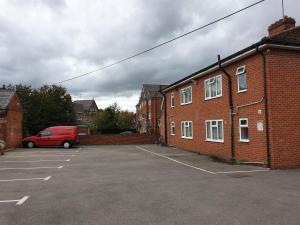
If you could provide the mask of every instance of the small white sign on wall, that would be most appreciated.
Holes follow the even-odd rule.
[[[263,131],[264,130],[263,125],[264,127],[263,122],[264,121],[260,120],[258,121],[257,122],[257,131]]]

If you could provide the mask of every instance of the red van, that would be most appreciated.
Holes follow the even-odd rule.
[[[36,146],[61,146],[64,148],[69,148],[76,144],[78,144],[77,138],[77,134],[78,130],[76,126],[53,126],[55,127],[50,127],[45,129],[37,134],[36,136],[32,136],[24,138],[23,141],[23,146],[28,148],[32,148]]]

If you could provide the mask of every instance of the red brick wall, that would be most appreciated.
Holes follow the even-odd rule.
[[[22,107],[19,98],[15,95],[8,106],[6,117],[3,119],[6,120],[6,139],[5,139],[8,148],[15,148],[21,146],[22,140],[22,126],[23,116]]]
[[[177,146],[188,150],[216,156],[229,160],[231,156],[230,145],[230,122],[228,92],[228,78],[220,71],[218,71],[196,80],[196,84],[190,83],[177,88],[167,93],[168,135],[168,144]],[[231,75],[232,79],[234,112],[235,112],[234,121],[235,137],[234,141],[235,145],[236,159],[246,161],[255,161],[267,163],[266,154],[265,132],[259,132],[256,128],[256,124],[258,120],[265,121],[264,114],[264,103],[257,104],[242,108],[237,112],[237,106],[254,102],[261,100],[263,96],[263,83],[261,58],[257,55],[254,55],[225,68]],[[205,120],[223,119],[224,129],[224,143],[206,141]],[[205,100],[204,82],[207,78],[222,74],[222,97],[208,100]],[[248,91],[241,93],[237,93],[237,83],[236,68],[246,64]],[[248,118],[249,124],[249,135],[250,143],[239,142],[239,118]],[[188,120],[193,121],[193,140],[181,138],[181,121]],[[180,89],[188,86],[192,86],[192,104],[184,105],[180,105]],[[171,121],[175,121],[176,135],[170,135],[170,125]],[[172,91],[175,95],[175,108],[170,108],[170,96]]]
[[[141,126],[140,131],[140,133],[144,133],[146,130],[145,125],[147,120],[148,121],[149,121],[153,130],[153,131],[155,134],[159,134],[158,119],[160,118],[161,110],[161,105],[162,99],[151,99],[151,103],[150,105],[148,100],[146,103],[141,109],[137,108],[136,114],[136,118],[138,122],[139,121]],[[145,115],[144,119],[140,120],[140,115],[143,115],[141,114],[145,114]],[[151,115],[151,119],[148,119],[148,113],[152,114]]]
[[[268,79],[269,106],[270,116],[270,132],[271,158],[273,167],[280,168],[300,167],[300,89],[299,91],[300,83],[300,52],[285,51],[272,49],[267,55]]]
[[[157,135],[147,134],[128,134],[124,135],[116,134],[104,134],[100,135],[95,135],[79,136],[79,141],[81,145],[122,145],[141,144],[155,144],[157,139]]]

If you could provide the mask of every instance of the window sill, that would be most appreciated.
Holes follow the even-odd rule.
[[[247,92],[247,89],[239,91],[236,93],[242,93]]]
[[[169,108],[174,108],[176,106],[172,106]]]
[[[205,101],[208,100],[216,99],[222,97],[222,95],[219,96],[207,98],[205,98]]]
[[[192,104],[192,102],[187,102],[189,103],[181,103],[181,106],[185,105]]]
[[[192,140],[194,138],[192,137],[185,137],[181,136],[182,139],[187,139]]]
[[[171,134],[171,136],[175,136],[175,134]]]
[[[251,141],[247,140],[239,140],[239,142],[245,143],[249,143]]]
[[[206,142],[213,142],[220,143],[224,143],[224,140],[218,140],[206,139]]]

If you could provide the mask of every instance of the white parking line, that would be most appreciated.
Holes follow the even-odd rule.
[[[2,180],[0,180],[0,182],[6,182],[21,181],[27,181],[38,180],[42,180],[47,181],[52,178],[50,177],[52,176],[47,176],[49,177],[41,178],[31,178],[17,179]]]
[[[214,172],[217,174],[226,174],[241,173],[246,173],[261,172],[265,172],[270,171],[268,168],[266,169],[252,170],[236,171],[226,171]]]
[[[155,155],[169,160],[185,166],[198,170],[211,174],[217,174],[211,171],[206,170],[199,167],[196,167],[185,163],[171,158],[160,154],[156,153],[140,147],[138,146],[135,147],[141,150]]]
[[[62,166],[58,166],[60,167],[37,167],[21,168],[16,167],[18,168],[0,168],[0,171],[11,170],[29,170],[44,169],[60,169],[64,167]]]
[[[60,157],[62,156],[71,157],[69,156],[73,157],[78,155],[72,154],[73,155],[66,154],[68,155],[63,155],[57,154],[59,155],[14,155],[16,156],[12,155],[6,155],[2,157],[5,158],[23,158],[38,157]]]
[[[25,161],[1,161],[0,159],[0,163],[28,163],[43,162],[68,162],[71,160],[69,159],[65,160],[41,160]]]
[[[23,198],[16,200],[4,200],[0,201],[0,203],[7,203],[16,202],[16,205],[21,205],[31,196],[24,196]]]

